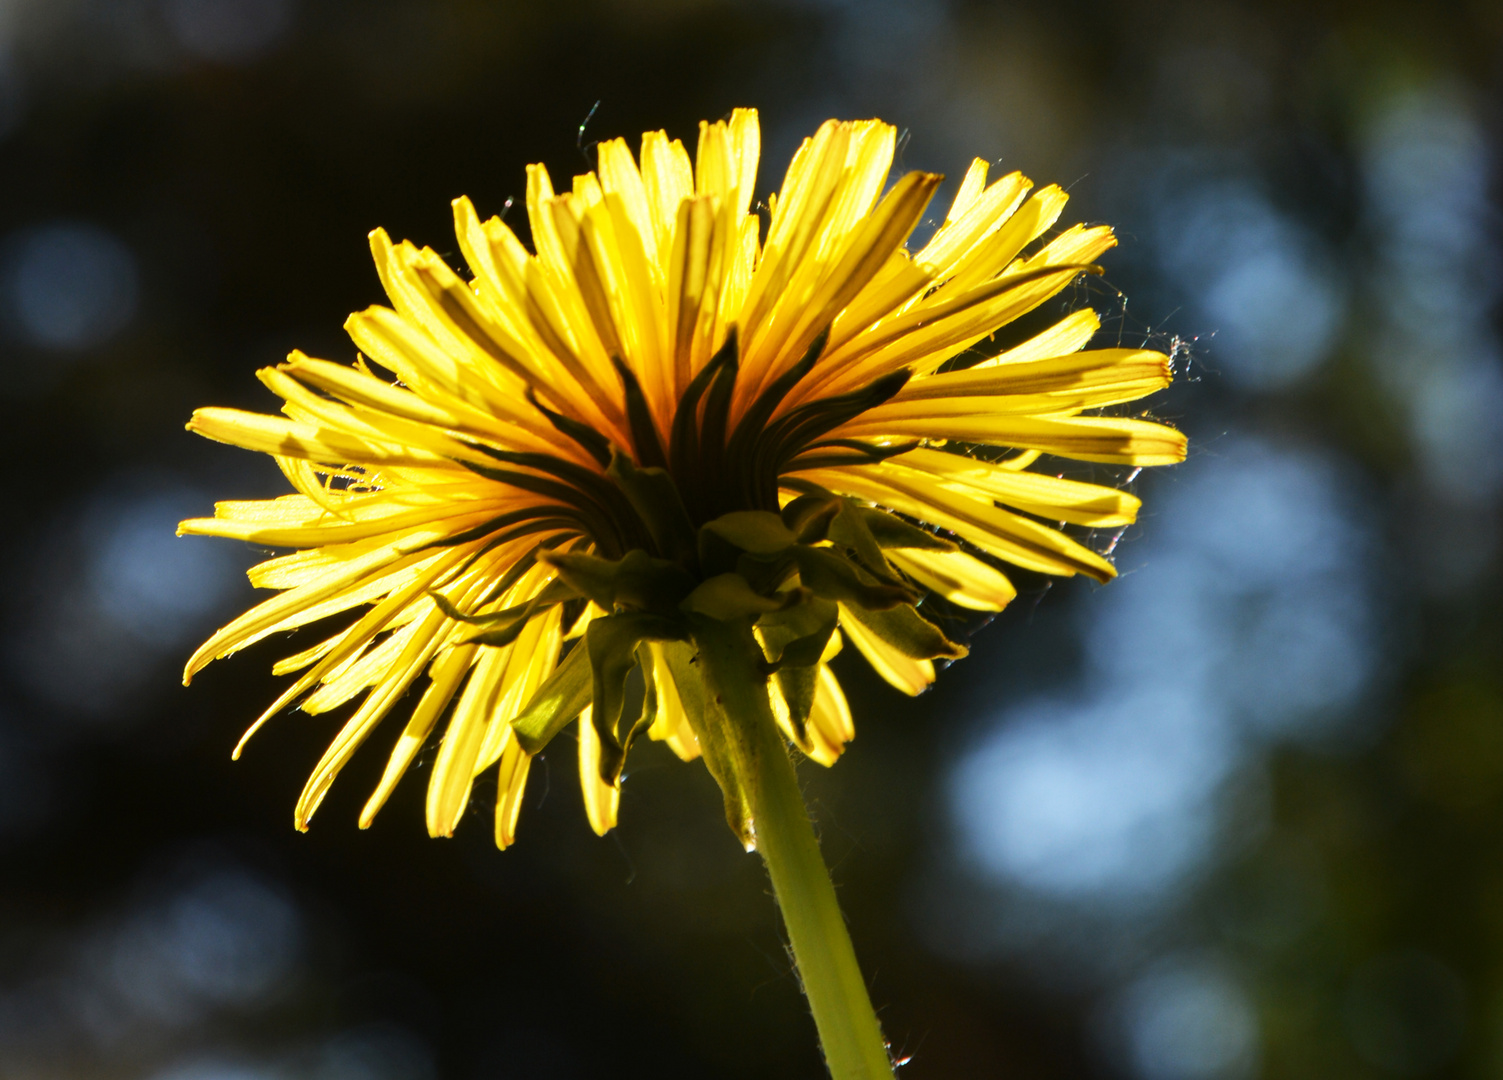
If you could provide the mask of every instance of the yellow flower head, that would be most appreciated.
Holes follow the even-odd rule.
[[[195,412],[190,431],[273,456],[298,493],[267,501],[225,502],[179,529],[296,550],[252,568],[252,583],[279,592],[216,633],[189,661],[185,676],[258,640],[346,611],[360,612],[345,630],[275,665],[276,674],[302,673],[245,735],[291,703],[318,714],[365,695],[313,772],[295,811],[303,829],[343,765],[423,674],[428,677],[360,821],[367,827],[443,716],[449,717],[429,782],[426,819],[432,835],[451,835],[481,771],[497,768],[496,843],[511,844],[531,757],[577,717],[585,808],[597,832],[614,825],[623,759],[638,733],[664,740],[686,761],[702,753],[725,794],[730,823],[749,845],[754,836],[735,737],[693,662],[702,620],[752,622],[776,718],[805,755],[829,765],[855,732],[830,660],[846,638],[898,689],[916,695],[934,679],[933,660],[965,655],[921,610],[928,593],[973,610],[999,611],[1015,594],[997,561],[1048,574],[1114,576],[1106,559],[1045,522],[1111,527],[1133,522],[1139,501],[1122,491],[1026,471],[1042,455],[1142,466],[1182,461],[1185,438],[1162,424],[1098,413],[1168,385],[1169,358],[1150,350],[1084,349],[1100,322],[1084,309],[997,356],[967,350],[1064,289],[1116,242],[1109,228],[1072,226],[1043,243],[1067,198],[1014,172],[988,184],[986,163],[974,161],[939,228],[920,251],[904,247],[942,178],[910,172],[886,190],[896,131],[880,121],[828,122],[801,145],[763,219],[752,208],[760,145],[756,112],[738,109],[728,123],[701,124],[695,161],[662,131],[644,134],[638,161],[622,139],[599,144],[599,168],[557,195],[542,164],[527,170],[532,254],[501,219],[481,221],[468,198],[454,201],[457,239],[472,277],[461,277],[434,252],[372,233],[374,261],[392,305],[353,314],[345,326],[361,354],[350,367],[297,353],[259,376],[285,403],[280,417],[212,407]],[[628,708],[627,675],[639,666],[647,689],[639,718]]]

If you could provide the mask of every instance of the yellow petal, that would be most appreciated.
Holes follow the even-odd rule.
[[[713,354],[715,317],[724,270],[723,244],[717,244],[715,238],[718,218],[713,197],[685,198],[679,205],[668,270],[668,325],[672,340],[675,400],[681,394],[693,376]]]
[[[495,840],[497,848],[503,850],[515,842],[517,825],[532,757],[523,750],[514,736],[506,745],[500,758],[498,769],[498,789],[495,816]]]
[[[884,553],[894,566],[926,588],[937,592],[951,602],[973,610],[1000,611],[1016,597],[1016,591],[1006,576],[973,556],[961,551],[949,552],[906,549],[888,551]]]
[[[296,805],[294,823],[298,831],[306,831],[308,823],[340,771],[381,720],[399,700],[436,651],[437,641],[431,634],[418,637],[398,661],[386,680],[374,688],[336,737],[315,768]],[[442,621],[435,618],[433,626],[437,626]]]
[[[368,828],[425,743],[437,720],[454,696],[469,669],[478,647],[471,645],[459,645],[443,654],[430,669],[431,682],[412,714],[388,760],[387,765],[375,790],[362,811],[359,821],[360,829]]]
[[[1169,357],[1151,350],[1105,349],[1080,352],[1051,358],[975,368],[923,376],[910,380],[893,399],[892,403],[949,398],[996,397],[1015,395],[1077,394],[1085,390],[1106,396],[1133,395],[1120,400],[1133,400],[1168,386],[1172,378]],[[978,410],[987,408],[984,403],[975,403]]]
[[[925,473],[962,489],[986,494],[1008,505],[1043,518],[1096,527],[1115,527],[1135,522],[1141,502],[1136,496],[1113,488],[1011,469],[956,454],[927,449],[917,449],[891,460],[895,466]]]
[[[975,158],[969,167],[946,215],[946,224],[956,221],[968,210],[985,189],[989,165],[984,159]]]
[[[613,434],[625,446],[622,401],[619,389],[619,378],[611,366],[572,277],[565,279],[550,271],[537,259],[532,259],[525,268],[528,314],[534,328],[555,360],[581,388],[589,410],[577,416],[604,433]]]
[[[214,659],[222,658],[254,642],[284,623],[347,589],[369,576],[411,553],[412,539],[404,537],[368,552],[320,580],[271,598],[246,612],[217,632],[192,655],[185,669],[185,686],[195,673]],[[443,557],[435,552],[434,561]]]
[[[728,126],[735,193],[730,199],[734,214],[739,217],[747,214],[754,194],[760,155],[760,127],[757,109],[735,108]]]
[[[433,250],[405,244],[396,249],[394,272],[408,285],[405,295],[411,306],[405,314],[410,319],[420,314],[422,327],[452,356],[465,359],[465,374],[470,382],[486,383],[503,392],[517,388],[513,378],[527,384],[535,375],[524,345],[505,324],[492,318],[473,292]]]
[[[931,418],[923,420],[896,420],[882,424],[881,431],[870,433],[900,440],[910,438],[959,441],[1036,450],[1057,456],[1102,463],[1147,466],[1175,464],[1186,460],[1187,440],[1181,432],[1167,426],[1143,420],[1109,417],[1048,417],[972,415]]]
[[[421,572],[402,579],[400,588],[388,587],[389,595],[319,650],[323,655],[312,668],[287,689],[247,730],[235,748],[231,758],[237,759],[248,741],[267,720],[322,680],[335,677],[382,631],[409,621],[419,609],[426,618],[433,618],[434,607],[431,603],[415,608],[414,601],[474,549],[470,544],[431,557]],[[337,603],[331,602],[300,609],[295,614],[259,631],[256,638],[298,626],[317,618],[375,598],[383,593],[363,594],[365,590],[356,590],[352,597],[348,594]],[[472,580],[492,571],[492,564],[481,563],[468,571]],[[517,556],[503,548],[496,561],[503,559],[509,564]],[[442,639],[434,637],[434,648],[442,647]],[[242,641],[232,647],[239,648],[250,641]]]
[[[527,504],[516,498],[474,499],[358,521],[325,518],[325,523],[278,527],[240,519],[189,519],[179,523],[179,535],[210,535],[243,540],[275,547],[301,547],[319,545],[344,544],[389,534],[408,540],[419,533],[434,542],[464,531],[504,512]],[[536,505],[544,501],[533,496],[527,502]]]
[[[189,430],[215,441],[269,454],[296,457],[331,464],[397,465],[436,468],[459,468],[443,456],[389,441],[361,438],[324,427],[230,408],[209,407],[196,410],[187,426]]]
[[[791,163],[770,225],[764,253],[752,280],[742,316],[743,369],[753,378],[760,378],[770,355],[765,347],[758,356],[753,354],[753,343],[763,339],[773,309],[793,292],[790,283],[804,266],[808,254],[839,204],[853,137],[858,137],[856,126],[829,121],[822,126],[811,139],[806,139]]]
[[[1035,193],[1003,224],[957,263],[950,279],[944,287],[958,292],[979,284],[1003,272],[1023,249],[1053,225],[1062,212],[1069,197],[1056,185],[1050,185]]]
[[[661,280],[658,249],[658,236],[645,183],[625,140],[619,138],[600,142],[597,146],[597,166],[602,189],[608,197],[614,195],[620,200],[625,216],[635,230],[646,257],[654,266]]]
[[[583,801],[590,826],[598,836],[603,836],[617,824],[620,794],[620,789],[601,780],[599,770],[601,743],[592,720],[592,706],[587,706],[578,719],[579,747],[578,760]]]
[[[467,805],[475,773],[474,763],[481,749],[496,693],[505,670],[510,647],[484,649],[454,710],[436,758],[427,793],[426,812],[429,835],[435,837],[452,835]]]
[[[641,168],[643,183],[657,238],[657,248],[660,258],[666,257],[673,245],[673,233],[681,202],[695,192],[692,166],[681,142],[677,140],[669,140],[663,131],[644,133],[641,146]]]
[[[517,317],[524,307],[525,288],[521,276],[529,255],[512,231],[497,217],[482,223],[470,198],[462,196],[452,201],[456,236],[463,255],[474,276],[473,284],[482,303],[486,304],[492,317],[504,322],[510,332],[521,340],[525,335],[525,320]]]
[[[511,720],[520,714],[535,692],[552,673],[557,662],[562,636],[560,624],[563,609],[556,606],[530,620],[519,635],[511,650],[508,666],[489,720],[485,740],[474,766],[476,775],[499,760],[511,732]],[[501,599],[498,604],[508,606],[523,602],[538,591],[551,574],[528,572],[508,597]]]
[[[770,352],[760,384],[749,374],[744,383],[743,406],[750,403],[765,385],[801,358],[817,334],[831,325],[838,314],[880,272],[917,223],[943,177],[928,173],[911,173],[904,176],[869,214],[853,227],[838,261],[832,260],[822,282],[810,296],[800,304],[801,312],[780,336],[763,338],[761,346]]]
[[[783,364],[795,362],[809,342],[837,313],[820,291],[838,292],[837,267],[849,256],[862,284],[877,272],[901,238],[890,235],[910,215],[916,221],[934,186],[922,173],[896,186],[884,210],[872,210],[890,169],[897,130],[878,121],[839,125],[816,154],[807,189],[779,204],[779,216],[789,218],[788,230],[780,235],[775,221],[770,229],[768,248],[753,280],[744,319],[743,380],[738,380],[735,412],[743,410],[760,387],[775,377]],[[776,248],[773,237],[781,235],[787,246]]]
[[[1060,291],[1083,272],[1083,264],[1068,263],[1051,272],[1052,263],[1036,265],[1031,260],[1020,269],[933,304],[913,307],[896,317],[879,322],[867,332],[857,335],[828,357],[791,402],[846,392],[881,376],[907,367],[927,373],[1005,324],[1025,314]]]
[[[940,274],[946,274],[965,255],[1003,224],[1017,210],[1033,182],[1016,171],[995,181],[961,212],[945,223],[915,257],[918,262],[935,267]]]
[[[1100,318],[1093,309],[1085,308],[1071,314],[1023,343],[994,357],[981,361],[972,370],[998,365],[1044,359],[1073,353],[1083,348],[1100,328]]]
[[[600,287],[605,310],[596,314],[596,319],[609,319],[620,347],[619,355],[637,377],[659,427],[660,438],[666,439],[676,398],[670,400],[671,388],[663,360],[660,320],[661,295],[637,231],[621,198],[611,193],[584,215],[583,226],[586,252]]]
[[[869,631],[852,617],[842,604],[840,624],[846,635],[881,677],[897,689],[910,696],[915,696],[927,689],[935,677],[933,663],[928,660],[916,660],[905,655]]]
[[[1069,576],[1081,571],[1103,582],[1115,576],[1115,569],[1102,557],[1054,529],[994,506],[991,501],[941,487],[921,475],[893,468],[869,467],[811,471],[807,476],[832,490],[861,497],[955,532],[979,548],[1016,565],[1042,573]]]
[[[367,827],[426,740],[437,720],[454,696],[481,650],[474,644],[456,644],[442,652],[430,669],[431,683],[392,752],[381,781],[362,813],[361,828]],[[502,546],[489,564],[481,559],[442,589],[452,604],[462,609],[471,609],[492,590],[498,572],[513,565],[525,546],[524,542]],[[513,591],[537,588],[541,575],[525,575]],[[468,629],[448,620],[446,624],[450,640],[467,635]]]
[[[347,366],[311,358],[295,351],[283,369],[302,382],[330,393],[350,404],[384,412],[403,419],[446,429],[471,433],[511,446],[530,433],[505,426],[497,421],[494,415],[464,404],[456,399],[440,402],[365,374]],[[553,444],[527,437],[520,448],[534,449],[553,448]]]
[[[406,626],[330,671],[321,686],[300,705],[302,711],[314,715],[327,712],[341,705],[380,680],[405,649],[422,623],[410,623]]]
[[[681,760],[690,761],[700,756],[701,750],[682,704],[682,700],[661,646],[656,643],[648,643],[653,666],[652,676],[655,689],[657,710],[647,733],[651,739],[665,742]]]
[[[845,696],[837,678],[826,663],[818,666],[815,695],[807,727],[810,741],[815,749],[808,755],[818,763],[828,766],[833,764],[843,752],[845,745],[855,737],[853,718]]]
[[[935,271],[926,265],[915,263],[906,251],[900,249],[892,254],[883,268],[849,304],[836,320],[826,347],[827,355],[838,356],[852,339],[881,320],[901,312],[907,303],[935,280]]]

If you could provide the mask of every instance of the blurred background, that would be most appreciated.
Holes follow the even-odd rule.
[[[1110,587],[1033,580],[929,694],[910,701],[848,664],[860,735],[836,769],[800,768],[901,1076],[1172,1079],[1503,1077],[1503,361],[1498,197],[1503,5],[1472,3],[811,0],[552,0],[6,0],[0,8],[0,397],[13,446],[0,570],[0,1076],[165,1080],[404,1080],[605,1077],[820,1077],[823,1073],[760,864],[729,836],[710,777],[655,746],[633,752],[618,831],[597,840],[578,802],[573,742],[562,738],[536,768],[516,849],[492,848],[486,790],[452,842],[425,838],[418,775],[366,833],[354,821],[384,759],[376,747],[348,768],[307,836],[291,830],[292,801],[339,720],[288,714],[231,764],[229,749],[275,690],[267,669],[287,643],[270,641],[180,687],[180,664],[200,638],[254,598],[241,572],[264,555],[226,541],[172,538],[174,523],[224,497],[267,497],[284,489],[270,461],[189,437],[181,426],[196,405],[272,406],[251,373],[293,349],[348,361],[342,317],[381,298],[364,239],[374,225],[454,255],[448,200],[467,192],[486,216],[524,193],[524,164],[544,160],[559,182],[588,166],[594,140],[663,127],[692,145],[696,122],[747,104],[762,109],[762,192],[775,189],[792,148],[825,117],[882,117],[907,131],[900,165],[960,175],[973,155],[1072,190],[1065,218],[1117,225],[1107,276],[1051,301],[1039,322],[1089,303],[1104,313],[1103,341],[1173,351],[1182,378],[1152,409],[1192,434],[1190,461],[1140,478],[1100,471],[1146,497],[1139,526],[1092,539],[1124,572]]]

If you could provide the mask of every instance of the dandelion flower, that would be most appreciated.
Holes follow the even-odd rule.
[[[896,129],[879,121],[827,122],[797,150],[778,193],[754,209],[760,138],[756,112],[738,109],[727,122],[701,124],[695,159],[662,132],[645,133],[636,159],[622,139],[600,143],[597,169],[558,194],[542,164],[527,169],[526,205],[532,252],[501,219],[482,220],[467,197],[452,204],[464,275],[431,251],[374,231],[370,246],[391,307],[369,307],[345,323],[359,354],[350,365],[294,354],[258,376],[284,402],[281,417],[206,407],[188,425],[204,437],[272,455],[297,493],[271,500],[225,502],[179,529],[294,550],[251,569],[252,583],[278,592],[213,635],[188,662],[186,676],[257,641],[345,612],[350,625],[274,666],[277,674],[301,673],[245,735],[291,704],[319,714],[361,698],[316,766],[295,809],[303,830],[344,765],[410,691],[415,700],[359,822],[367,827],[439,725],[444,729],[428,780],[427,827],[435,837],[454,833],[478,775],[496,769],[495,840],[512,844],[531,758],[575,719],[587,819],[601,834],[615,825],[623,761],[638,736],[663,740],[684,760],[702,756],[722,789],[732,830],[766,856],[835,1075],[879,1075],[865,1018],[816,1001],[820,961],[810,936],[847,939],[830,902],[795,898],[813,840],[787,761],[784,738],[822,765],[834,762],[855,730],[829,659],[848,642],[895,688],[916,695],[935,679],[934,662],[966,654],[926,613],[936,597],[974,611],[1000,611],[1015,595],[1002,566],[1109,580],[1112,564],[1058,526],[1117,527],[1133,522],[1139,501],[1123,491],[1029,471],[1044,456],[1142,467],[1182,461],[1186,441],[1169,426],[1111,412],[1170,383],[1169,358],[1141,348],[1086,349],[1100,322],[1081,309],[1013,348],[987,355],[990,335],[1067,288],[1116,242],[1106,226],[1054,229],[1067,195],[1012,173],[989,182],[986,162],[974,161],[927,244],[906,247],[942,177],[914,171],[888,186]],[[627,700],[627,675],[639,667],[647,690],[640,710]]]

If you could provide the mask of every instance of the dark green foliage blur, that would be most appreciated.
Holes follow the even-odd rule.
[[[1104,588],[1017,575],[1021,594],[923,698],[903,699],[851,655],[841,660],[859,735],[835,769],[799,768],[901,1077],[1479,1078],[1503,1075],[1503,431],[1499,160],[1503,144],[1503,7],[1495,3],[1071,0],[1042,4],[907,0],[551,0],[18,0],[0,7],[0,398],[9,435],[0,630],[0,1075],[19,1078],[403,1080],[598,1077],[820,1077],[823,1069],[761,866],[726,830],[713,780],[656,744],[632,751],[617,832],[598,840],[585,825],[570,737],[536,763],[515,849],[493,849],[487,777],[453,841],[425,837],[420,767],[366,833],[354,824],[400,725],[392,719],[340,778],[307,835],[292,831],[292,803],[340,717],[280,716],[231,764],[229,749],[278,689],[269,665],[315,639],[265,641],[180,687],[179,665],[203,635],[256,599],[240,572],[263,555],[224,541],[170,538],[173,524],[223,498],[268,498],[286,489],[270,462],[188,436],[181,426],[196,405],[274,406],[252,374],[292,350],[349,361],[344,315],[382,300],[364,237],[376,225],[456,259],[448,200],[461,193],[524,230],[524,165],[543,160],[559,187],[588,166],[594,140],[662,128],[692,147],[697,123],[749,104],[763,117],[762,194],[775,189],[796,142],[826,118],[879,116],[908,130],[900,165],[961,175],[973,155],[1072,190],[1066,217],[1118,227],[1105,281],[1067,291],[1028,326],[1088,303],[1103,312],[1103,341],[1173,350],[1182,379],[1150,408],[1191,433],[1192,461],[1130,482],[1148,508],[1114,550],[1124,578]],[[1203,663],[1212,671],[1162,744],[1123,719],[1120,754],[1090,742],[1097,713]],[[1315,535],[1283,563],[1243,536]],[[1213,740],[1202,703],[1236,683]],[[1150,770],[1193,744],[1173,787]]]

